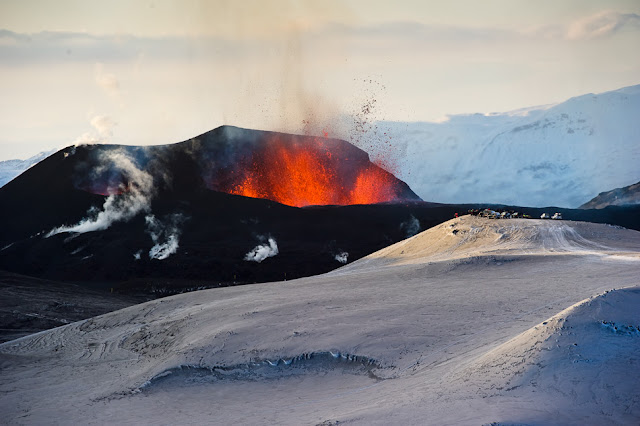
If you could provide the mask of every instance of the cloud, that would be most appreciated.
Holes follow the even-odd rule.
[[[490,27],[470,27],[451,22],[447,24],[428,24],[412,21],[393,21],[375,24],[359,25],[352,21],[319,20],[310,25],[295,26],[276,37],[265,37],[248,26],[225,36],[209,34],[196,37],[175,35],[159,37],[142,36],[130,34],[97,34],[82,32],[45,31],[34,33],[19,33],[0,28],[0,56],[5,64],[35,64],[79,62],[96,64],[95,81],[112,96],[122,91],[121,83],[117,76],[106,70],[106,64],[137,63],[142,56],[146,62],[157,61],[172,63],[187,63],[212,60],[215,64],[234,63],[243,58],[259,58],[264,62],[278,52],[290,53],[283,48],[283,38],[292,43],[299,43],[301,52],[312,51],[321,56],[338,50],[340,59],[356,52],[360,55],[399,51],[410,54],[410,59],[426,48],[463,48],[474,49],[481,45],[509,43],[531,39],[547,40],[560,38],[575,40],[597,38],[613,34],[624,28],[639,28],[640,14],[604,11],[567,24],[557,24],[517,29]],[[234,22],[229,22],[230,28],[234,28]]]
[[[96,64],[95,77],[96,83],[110,96],[115,98],[119,98],[121,94],[120,85],[119,81],[114,74],[109,73],[105,72],[103,63]]]
[[[586,40],[606,37],[614,34],[626,28],[640,29],[640,15],[633,13],[629,13],[625,14],[612,11],[604,11],[594,15],[581,19],[571,24],[568,28],[566,36],[571,40]]]
[[[95,80],[104,90],[111,94],[121,91],[121,83],[115,74],[108,72],[106,64],[110,66],[121,63],[136,64],[143,56],[146,61],[156,61],[172,63],[187,63],[199,58],[213,57],[217,62],[231,60],[248,52],[269,55],[264,49],[267,45],[273,47],[273,42],[261,39],[252,40],[250,44],[243,40],[232,40],[209,36],[197,38],[186,36],[156,37],[141,37],[128,34],[93,34],[81,32],[58,32],[18,33],[0,28],[0,56],[3,60],[3,65],[35,65],[89,63],[95,66]]]
[[[279,253],[278,247],[276,241],[272,238],[268,238],[268,243],[262,244],[257,246],[244,256],[244,260],[249,261],[257,262],[259,263],[269,257],[273,257]]]

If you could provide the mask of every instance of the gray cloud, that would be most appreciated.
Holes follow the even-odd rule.
[[[177,62],[191,62],[195,60],[214,60],[218,62],[234,61],[243,57],[266,57],[282,48],[283,40],[275,38],[253,39],[225,39],[211,36],[193,37],[141,37],[130,35],[97,35],[88,33],[58,32],[49,31],[30,34],[19,33],[0,29],[0,53],[4,64],[19,64],[61,62],[86,62],[101,63],[136,62],[143,54],[145,61],[166,60]],[[568,24],[515,30],[492,28],[473,28],[450,25],[431,25],[414,22],[395,22],[366,26],[337,23],[330,23],[309,31],[288,36],[299,41],[302,48],[311,50],[322,49],[333,51],[347,41],[350,45],[351,50],[363,54],[382,50],[412,52],[430,46],[459,47],[473,48],[478,45],[508,43],[516,41],[561,39],[580,40],[609,36],[623,29],[640,29],[640,14],[605,11]],[[105,90],[119,90],[119,85],[115,76],[104,72],[95,78]]]
[[[148,60],[190,61],[198,57],[213,57],[223,60],[237,56],[238,52],[251,51],[255,53],[261,52],[265,44],[261,41],[251,44],[240,41],[232,41],[211,37],[194,38],[190,37],[139,37],[131,35],[96,35],[88,33],[66,32],[53,32],[49,31],[29,34],[15,32],[0,28],[0,53],[4,65],[14,65],[60,63],[95,63],[104,64],[109,63],[136,62],[142,54]],[[117,80],[108,74],[95,77],[99,84],[103,87],[111,89],[117,88]]]

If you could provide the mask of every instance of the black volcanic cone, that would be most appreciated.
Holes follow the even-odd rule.
[[[228,284],[300,277],[327,271],[342,265],[335,257],[346,252],[350,261],[403,238],[408,234],[402,222],[417,220],[399,204],[380,205],[374,214],[366,213],[367,206],[337,207],[294,208],[271,201],[226,194],[215,190],[225,185],[224,177],[258,153],[276,137],[281,144],[317,143],[316,138],[222,127],[187,141],[172,145],[145,147],[94,145],[65,148],[28,170],[0,190],[2,232],[0,236],[0,268],[28,275],[70,281],[116,283],[126,282],[136,286],[160,286],[196,280],[205,285]],[[323,138],[322,143],[335,154],[334,159],[345,175],[360,168],[374,167],[366,153],[344,141]],[[94,229],[89,232],[50,232],[61,226],[73,227],[82,221],[96,221],[113,200],[117,206],[139,203],[128,216],[111,221],[108,227]],[[274,238],[280,253],[259,263],[245,260],[246,253]],[[161,260],[149,258],[152,248],[169,242],[174,237],[178,249]],[[399,200],[420,200],[405,183],[391,176]]]

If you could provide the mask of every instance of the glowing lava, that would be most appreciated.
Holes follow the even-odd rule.
[[[371,204],[389,202],[421,200],[406,184],[387,171],[371,162],[365,151],[343,140],[321,137],[305,136],[245,129],[229,126],[222,126],[183,143],[153,147],[94,146],[78,149],[73,158],[76,160],[74,184],[77,189],[106,196],[140,192],[140,187],[158,196],[165,194],[179,196],[204,187],[210,190],[249,197],[267,199],[291,206]]]
[[[250,197],[268,199],[291,206],[369,204],[401,200],[398,187],[398,180],[391,174],[369,162],[367,157],[365,163],[362,157],[354,152],[345,152],[331,140],[316,138],[306,138],[302,140],[284,141],[277,138],[271,138],[262,147],[253,151],[242,159],[225,185],[213,185],[225,192]]]

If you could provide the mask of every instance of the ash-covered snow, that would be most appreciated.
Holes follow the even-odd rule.
[[[378,126],[387,132],[396,150],[403,153],[398,174],[422,199],[441,203],[499,203],[512,205],[578,207],[601,192],[628,185],[640,181],[640,85],[604,93],[579,96],[556,105],[524,109],[506,113],[456,115],[441,123],[412,123],[380,122]]]
[[[1,344],[0,408],[5,422],[13,424],[76,423],[145,424],[439,424],[636,424],[640,414],[638,355],[640,347],[638,304],[640,300],[640,232],[596,224],[516,219],[499,221],[466,216],[454,219],[328,274],[296,280],[207,290],[163,298]]]

